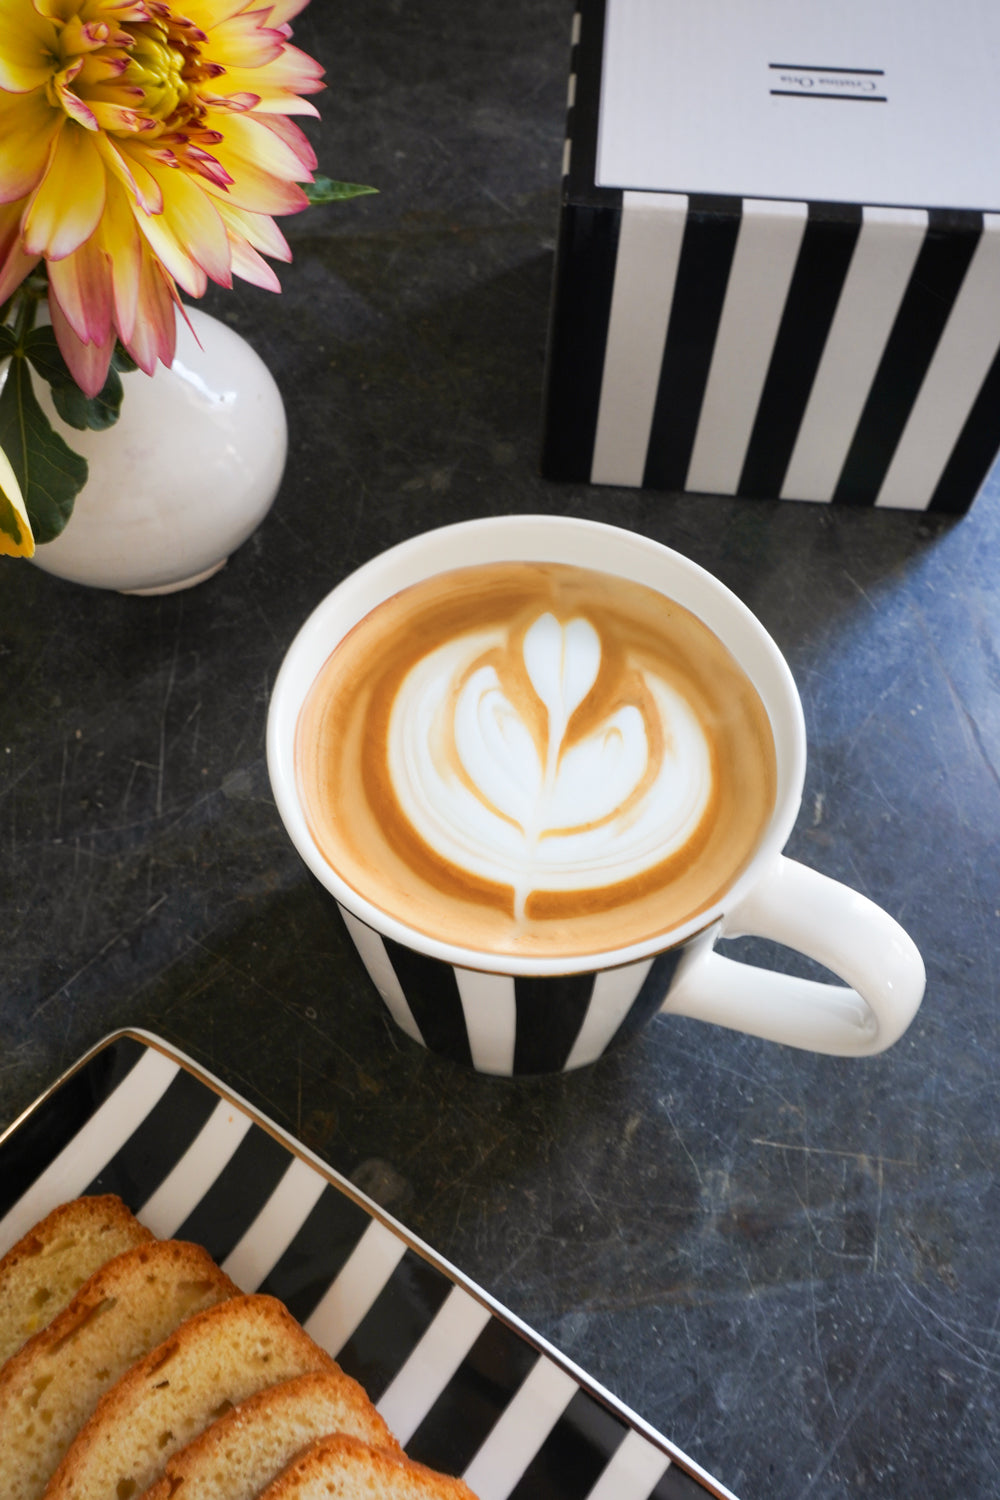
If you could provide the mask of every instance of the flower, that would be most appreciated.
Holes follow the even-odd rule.
[[[316,159],[308,140],[289,116],[318,113],[304,96],[323,88],[320,66],[290,43],[290,20],[307,0],[0,0],[0,308],[43,261],[53,330],[70,373],[83,392],[94,397],[104,386],[117,340],[146,374],[173,358],[178,293],[201,298],[209,281],[230,287],[234,274],[263,288],[280,289],[275,272],[263,257],[289,261],[291,252],[273,217],[304,209]]]
[[[15,473],[4,452],[0,448],[0,555],[32,557],[35,549],[33,536],[21,490]]]

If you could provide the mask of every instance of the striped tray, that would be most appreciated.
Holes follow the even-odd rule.
[[[114,1033],[84,1057],[0,1137],[0,1255],[57,1203],[88,1192],[116,1192],[155,1234],[202,1243],[241,1287],[277,1295],[348,1372],[363,1383],[411,1457],[464,1477],[481,1500],[692,1500],[699,1496],[734,1497],[669,1443],[312,1154],[187,1058],[150,1033]]]

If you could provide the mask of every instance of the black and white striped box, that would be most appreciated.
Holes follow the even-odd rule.
[[[543,470],[550,478],[646,488],[959,513],[970,507],[1000,448],[1000,97],[988,67],[1000,50],[1000,11],[977,0],[958,0],[946,10],[926,0],[846,0],[836,7],[805,6],[790,0],[580,0],[574,26],[566,151],[546,384]]]

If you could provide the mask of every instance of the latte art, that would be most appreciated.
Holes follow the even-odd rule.
[[[637,878],[683,847],[699,825],[711,794],[711,751],[694,715],[678,692],[653,674],[635,673],[635,701],[622,703],[582,735],[571,734],[571,720],[599,683],[603,653],[599,631],[583,616],[561,624],[551,613],[538,616],[517,644],[507,641],[502,631],[471,633],[432,651],[405,676],[389,717],[389,776],[403,813],[414,830],[444,861],[481,879],[511,887],[515,918],[522,918],[533,890],[570,892]]]
[[[770,816],[775,790],[774,750],[765,711],[753,687],[718,638],[690,613],[646,587],[600,572],[548,563],[500,563],[455,570],[409,588],[375,608],[333,651],[302,707],[295,746],[300,792],[315,842],[334,869],[374,905],[423,932],[475,950],[576,956],[664,933],[713,904],[751,857]]]

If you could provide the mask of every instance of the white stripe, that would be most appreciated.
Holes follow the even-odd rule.
[[[514,980],[511,976],[492,974],[455,967],[454,971],[469,1038],[473,1065],[479,1071],[506,1076],[513,1074],[516,1035],[516,1005]]]
[[[806,203],[745,200],[724,302],[685,486],[688,491],[735,494],[808,217]]]
[[[258,1287],[275,1265],[305,1221],[321,1195],[325,1185],[323,1178],[310,1165],[298,1158],[294,1158],[272,1194],[221,1267],[245,1291],[250,1292]]]
[[[305,1325],[310,1336],[335,1357],[363,1320],[406,1252],[406,1243],[380,1222],[372,1220],[349,1258]]]
[[[251,1125],[251,1119],[227,1100],[220,1100],[200,1132],[150,1199],[143,1205],[139,1216],[144,1224],[159,1238],[170,1238],[210,1189],[232,1156]]]
[[[781,498],[826,502],[831,499],[926,233],[928,217],[925,211],[865,207],[858,238],[802,420],[781,492]]]
[[[434,1403],[453,1377],[491,1317],[490,1310],[456,1285],[452,1289],[437,1315],[378,1402],[378,1409],[399,1442],[405,1446]]]
[[[600,1478],[587,1496],[587,1500],[647,1500],[671,1463],[668,1456],[643,1438],[636,1430],[630,1429],[612,1456]]]
[[[653,958],[638,963],[607,970],[597,974],[590,1002],[583,1023],[565,1064],[566,1070],[593,1062],[603,1051],[628,1012],[653,964]]]
[[[682,194],[624,192],[590,482],[634,486],[642,483],[689,200]]]
[[[880,507],[926,509],[1000,344],[1000,215],[985,215],[983,232],[875,502]]]
[[[396,1022],[404,1032],[423,1046],[424,1040],[398,980],[380,935],[338,904],[342,917],[375,986]]]
[[[581,32],[581,12],[578,10],[574,12],[571,31],[571,45],[575,46],[579,44]]]
[[[543,1355],[532,1369],[511,1401],[501,1415],[462,1477],[480,1500],[505,1500],[521,1477],[578,1389],[576,1380]]]
[[[40,1219],[61,1203],[78,1196],[125,1143],[155,1106],[179,1071],[179,1064],[155,1050],[147,1050],[109,1097],[10,1210],[0,1222],[0,1254],[19,1240]]]

